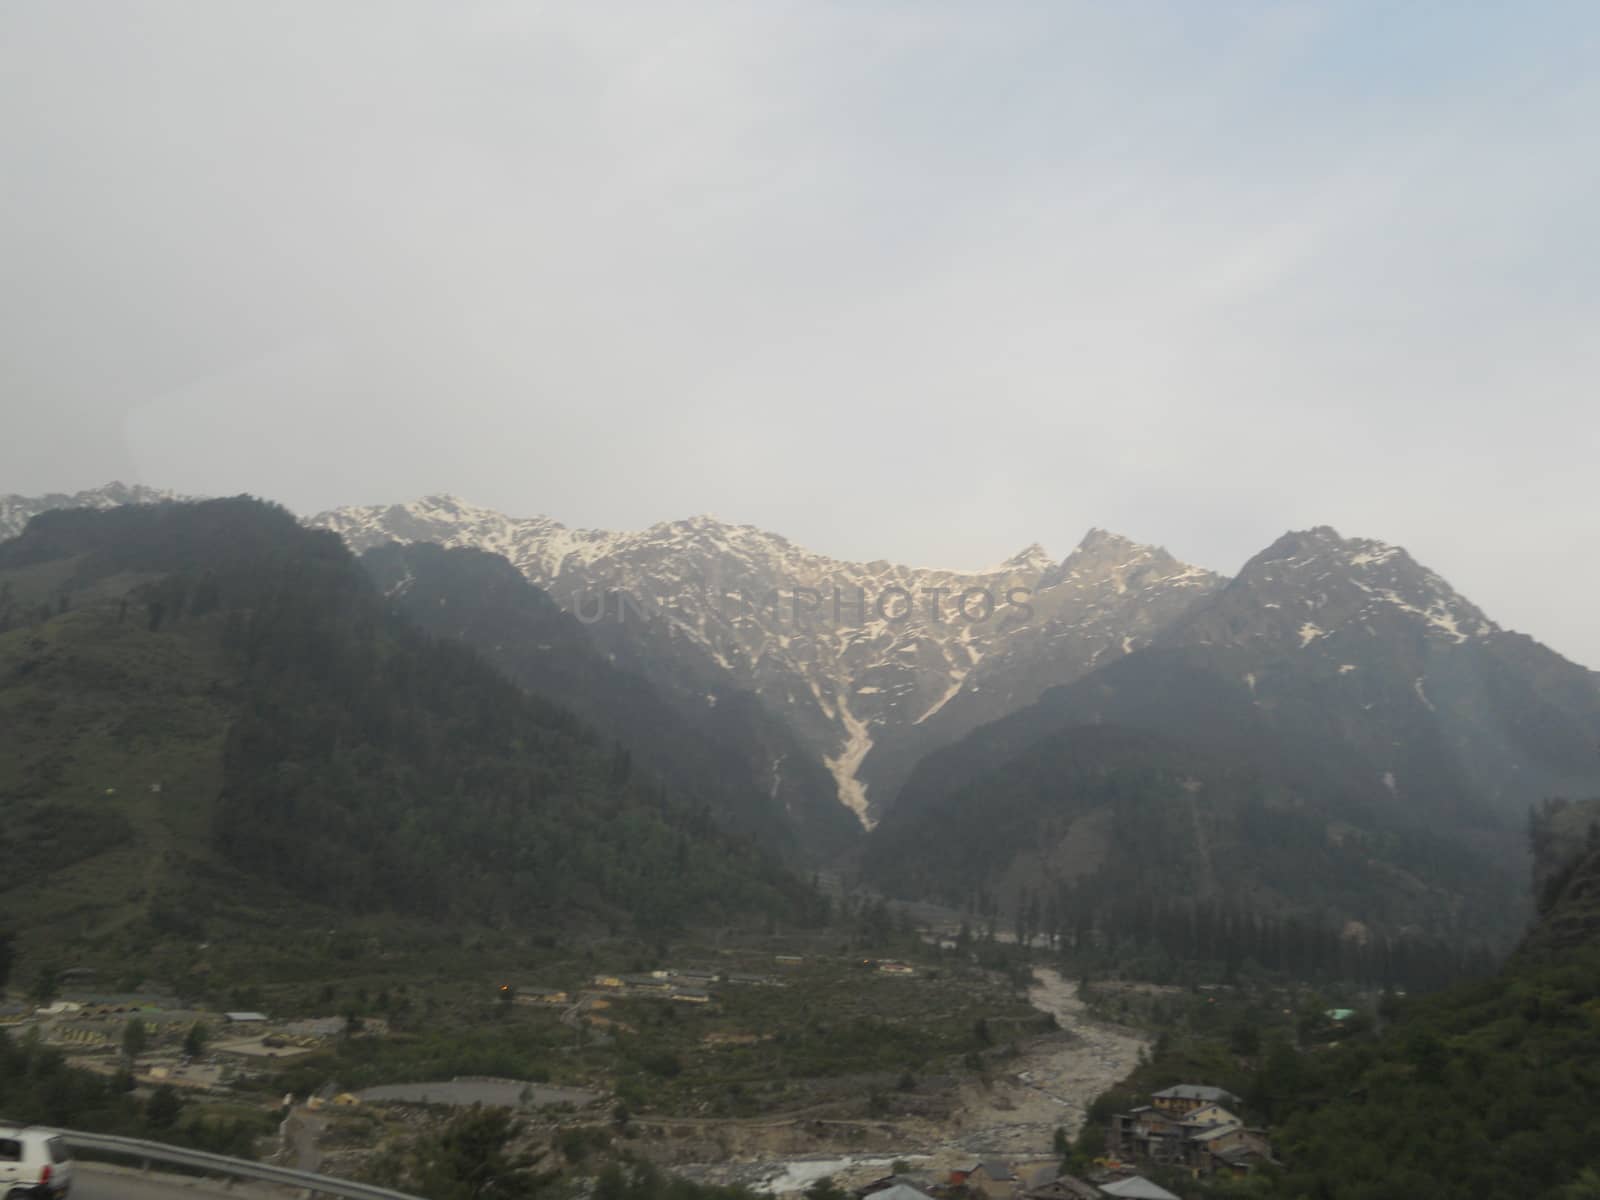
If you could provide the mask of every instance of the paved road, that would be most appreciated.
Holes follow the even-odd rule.
[[[241,1185],[226,1191],[221,1184],[194,1179],[148,1175],[102,1165],[79,1162],[74,1165],[74,1183],[70,1200],[209,1200],[282,1200],[293,1195],[291,1191],[258,1185]]]

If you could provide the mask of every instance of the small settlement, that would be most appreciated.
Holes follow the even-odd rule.
[[[73,1065],[107,1075],[125,1066],[138,1084],[169,1084],[182,1090],[226,1092],[232,1083],[271,1073],[344,1037],[385,1037],[388,1025],[382,1018],[310,1017],[273,1018],[251,1010],[217,1012],[184,1006],[177,998],[153,987],[145,991],[116,993],[73,990],[44,1007],[12,1004],[0,1009],[0,1027],[17,1032],[32,1031],[46,1044],[60,1048]]]
[[[1224,1173],[1243,1177],[1273,1158],[1265,1131],[1248,1127],[1231,1109],[1241,1106],[1239,1098],[1220,1088],[1198,1085],[1177,1085],[1151,1095],[1151,1103],[1114,1116],[1107,1136],[1108,1152],[1120,1160],[1154,1163],[1184,1170],[1195,1177]]]
[[[1056,1164],[1020,1169],[1000,1160],[983,1160],[933,1179],[925,1171],[886,1176],[854,1190],[855,1197],[877,1200],[941,1200],[945,1197],[962,1197],[974,1200],[1103,1200],[1107,1197],[1136,1197],[1145,1200],[1181,1200],[1174,1193],[1141,1176],[1126,1173],[1094,1182],[1060,1172]]]
[[[1153,1093],[1148,1104],[1114,1116],[1107,1130],[1107,1151],[1084,1178],[1063,1172],[1055,1162],[1021,1167],[1000,1160],[982,1160],[949,1172],[914,1171],[882,1177],[856,1189],[855,1195],[876,1200],[933,1200],[955,1196],[985,1200],[1100,1200],[1106,1196],[1141,1200],[1180,1200],[1172,1191],[1138,1172],[1147,1171],[1172,1181],[1172,1177],[1245,1176],[1274,1159],[1264,1130],[1247,1127],[1228,1106],[1241,1107],[1240,1099],[1220,1087],[1184,1084]]]
[[[1137,1200],[1179,1200],[1170,1189],[1186,1179],[1249,1175],[1274,1161],[1267,1133],[1241,1120],[1242,1101],[1221,1087],[1181,1083],[1153,1093],[1146,1104],[1112,1115],[1105,1131],[1105,1152],[1082,1176],[1063,1172],[1059,1160],[1017,1163],[985,1158],[944,1170],[902,1170],[857,1186],[854,1195],[879,1200],[1088,1200],[1117,1196]],[[273,1017],[244,1009],[222,1013],[193,1009],[152,987],[141,992],[101,993],[76,988],[44,1008],[13,1004],[0,1008],[0,1027],[31,1028],[47,1043],[61,1048],[75,1064],[108,1074],[125,1066],[138,1082],[222,1093],[244,1077],[267,1075],[342,1038],[388,1036],[382,1019],[306,1015]],[[614,1014],[601,1014],[623,997],[721,1009],[717,996],[735,988],[783,988],[791,985],[782,976],[804,960],[780,955],[773,974],[685,965],[647,972],[599,974],[577,988],[497,984],[501,1003],[559,1009],[563,1024],[591,1026],[597,1033],[629,1030]],[[377,1102],[483,1103],[515,1107],[534,1102],[582,1107],[601,1098],[596,1092],[540,1087],[517,1080],[458,1078],[451,1081],[372,1088],[366,1094],[334,1094],[331,1084],[307,1105]],[[707,1045],[746,1045],[773,1035],[718,1031],[706,1036]],[[902,962],[866,960],[859,965],[886,975],[915,975],[916,969]]]
[[[718,983],[735,986],[784,986],[781,981],[769,976],[737,972],[718,972],[706,969],[684,968],[657,970],[641,974],[597,974],[591,981],[592,987],[603,992],[635,998],[671,1000],[682,1003],[701,1004],[709,1003],[713,998],[707,988]]]

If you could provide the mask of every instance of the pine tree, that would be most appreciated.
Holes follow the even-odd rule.
[[[148,1032],[145,1024],[141,1017],[136,1015],[129,1018],[124,1027],[122,1037],[122,1053],[130,1064],[146,1050],[148,1041]]]

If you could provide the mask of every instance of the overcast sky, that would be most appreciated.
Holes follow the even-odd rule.
[[[1404,544],[1502,621],[1600,667],[1600,336],[1600,10],[1594,4],[882,2],[292,3],[11,1],[0,8],[0,493],[75,490],[117,478],[198,493],[262,493],[303,512],[445,491],[513,513],[621,529],[701,512],[764,526],[837,556],[980,567],[1037,540],[1063,556],[1089,525],[1103,525],[1228,572],[1287,528],[1319,524]]]

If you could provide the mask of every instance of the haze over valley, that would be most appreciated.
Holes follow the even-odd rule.
[[[218,1194],[397,1200],[1578,1200],[1600,1196],[1600,540],[1596,516],[1600,12],[1582,5],[1044,4],[350,1],[335,5],[16,1],[0,8],[0,417],[0,1199]]]

